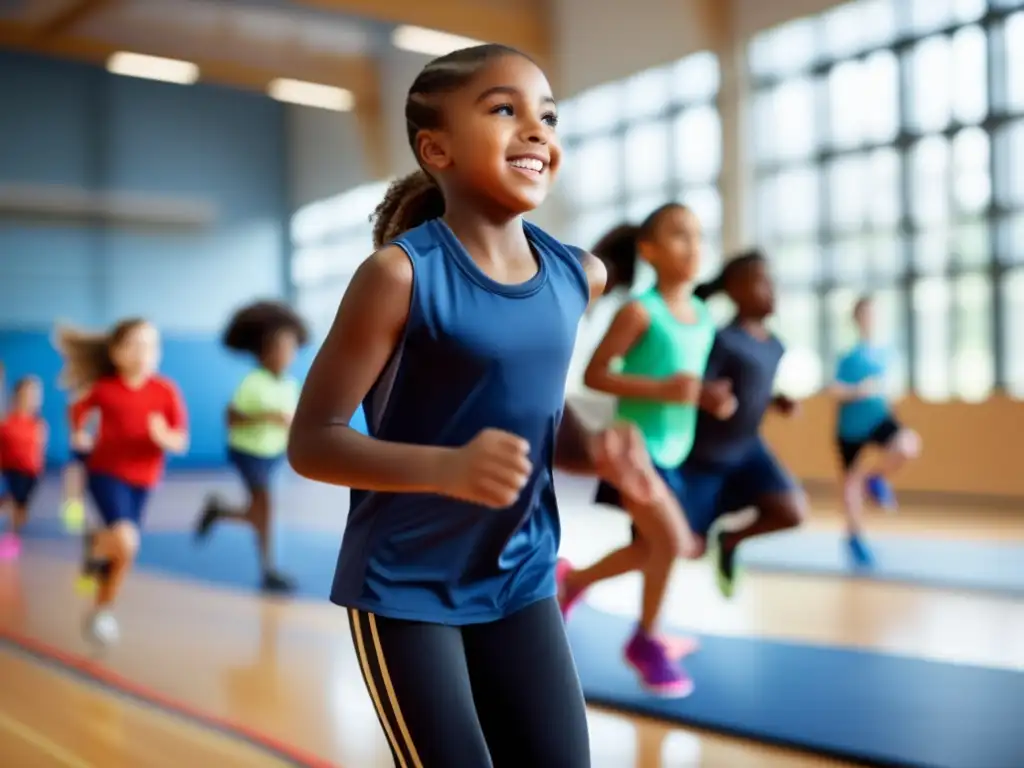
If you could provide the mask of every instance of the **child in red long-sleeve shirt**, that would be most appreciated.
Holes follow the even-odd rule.
[[[78,434],[92,413],[99,414],[98,430],[87,462],[88,490],[104,527],[86,534],[83,573],[97,579],[95,606],[86,620],[85,631],[90,640],[104,645],[116,642],[120,630],[111,609],[137,553],[143,512],[150,493],[162,476],[166,453],[183,453],[188,448],[187,412],[175,383],[157,374],[161,343],[156,328],[142,318],[121,320],[107,335],[86,334],[66,328],[57,330],[57,346],[66,361],[61,383],[71,390],[85,393],[70,406],[71,429]]]
[[[27,519],[29,506],[45,464],[45,449],[48,433],[47,424],[39,415],[42,402],[42,388],[38,378],[31,376],[20,379],[13,388],[12,408],[0,423],[0,465],[7,490],[0,499],[0,510],[10,504],[11,510],[11,526],[9,531],[0,538],[0,559],[16,559],[20,553],[20,532]]]

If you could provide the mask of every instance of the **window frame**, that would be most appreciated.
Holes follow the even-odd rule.
[[[757,59],[771,64],[772,35],[785,36],[787,27],[814,25],[820,41],[832,14],[870,5],[870,0],[855,0],[814,16],[804,17],[758,34],[751,40],[747,55],[748,95],[752,105],[788,82],[809,78],[815,85],[815,148],[803,159],[764,158],[765,140],[752,134],[747,138],[754,160],[755,221],[762,222],[773,215],[758,209],[764,185],[786,171],[807,167],[819,173],[818,224],[813,238],[823,262],[815,275],[780,280],[780,289],[791,292],[803,290],[818,295],[821,309],[820,358],[827,367],[840,350],[832,349],[831,339],[840,337],[830,326],[828,297],[840,290],[854,288],[862,292],[898,287],[902,312],[901,336],[906,348],[907,387],[914,392],[922,388],[918,343],[920,319],[915,311],[913,298],[916,286],[940,277],[952,293],[963,276],[984,275],[992,298],[985,321],[992,332],[987,346],[994,368],[993,392],[1007,392],[1010,365],[1003,283],[1010,272],[1021,267],[1007,249],[1013,246],[999,232],[1024,213],[1024,203],[1004,204],[999,197],[1002,169],[1009,162],[1007,143],[996,141],[1000,132],[1018,123],[1024,131],[1024,103],[1010,107],[1009,76],[1004,27],[1008,19],[1024,12],[1024,1],[995,3],[987,0],[981,18],[935,25],[923,32],[913,31],[910,3],[892,2],[895,24],[888,41],[860,46],[855,54],[833,56],[819,43],[803,57],[805,66],[789,66],[777,75],[758,72]],[[987,107],[981,121],[960,122],[956,113],[955,94],[950,95],[951,121],[941,130],[916,131],[912,102],[914,49],[931,38],[944,37],[951,44],[958,31],[974,27],[981,29],[986,41],[985,60]],[[837,147],[831,132],[832,112],[830,79],[834,70],[851,62],[864,63],[881,52],[891,52],[898,62],[898,132],[892,140],[867,139]],[[878,150],[895,150],[898,156],[899,219],[894,227],[877,226],[867,215],[854,231],[833,223],[829,168],[846,157],[870,158]],[[915,145],[934,136],[945,142],[949,167],[944,176],[950,216],[941,224],[917,222],[914,217],[914,169],[911,162]],[[975,212],[962,211],[956,199],[954,137],[970,129],[979,129],[988,136],[988,203]],[[893,236],[899,258],[898,269],[886,276],[869,263],[866,277],[846,279],[827,256],[843,238],[859,234],[866,238]],[[957,245],[979,221],[984,232],[984,258],[957,258]],[[921,268],[927,237],[945,229],[945,262],[938,268]],[[794,246],[801,237],[776,237],[773,241],[761,243],[771,251]],[[951,344],[962,336],[962,321],[954,310],[948,319]],[[947,374],[953,398],[957,398],[955,354],[950,355]]]

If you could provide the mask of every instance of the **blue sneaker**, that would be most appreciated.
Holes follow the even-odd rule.
[[[880,475],[873,475],[867,478],[866,485],[866,489],[868,494],[875,503],[880,507],[887,510],[892,511],[897,508],[897,502],[895,494],[890,484]]]
[[[874,565],[874,558],[869,548],[860,536],[855,535],[851,535],[847,541],[849,552],[856,568],[869,568]]]

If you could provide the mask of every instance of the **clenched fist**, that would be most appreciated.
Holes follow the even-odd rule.
[[[532,464],[529,458],[529,443],[517,436],[497,429],[487,429],[482,431],[472,440],[448,456],[442,469],[441,490],[444,495],[495,509],[507,508],[517,500],[532,473]]]

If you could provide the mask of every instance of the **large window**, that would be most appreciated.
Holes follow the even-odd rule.
[[[342,296],[356,269],[372,252],[372,228],[369,218],[383,197],[388,181],[362,185],[339,195],[307,205],[294,214],[291,224],[293,252],[290,273],[297,308],[310,324],[316,335],[323,335],[330,327]]]
[[[720,267],[722,205],[718,189],[722,149],[721,128],[716,103],[720,77],[717,57],[709,53],[699,53],[667,66],[650,69],[629,78],[597,87],[560,104],[560,129],[565,149],[563,184],[569,207],[570,227],[565,239],[588,248],[606,231],[626,220],[638,223],[654,209],[673,199],[691,206],[702,223],[706,238],[702,274],[710,274]]]
[[[756,169],[756,222],[758,239],[771,253],[780,285],[778,329],[794,352],[786,373],[797,388],[813,392],[829,379],[837,356],[851,343],[851,308],[858,294],[875,295],[881,330],[900,355],[899,384],[929,399],[985,399],[996,386],[1024,398],[1024,9],[1024,0],[859,0],[763,33],[752,41],[747,55],[753,87],[752,144]]]

